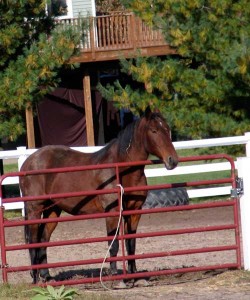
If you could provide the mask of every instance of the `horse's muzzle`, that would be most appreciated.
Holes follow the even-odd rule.
[[[164,163],[167,169],[170,170],[174,169],[177,165],[178,163],[178,159],[177,157],[169,156],[168,157],[165,161],[164,159]]]

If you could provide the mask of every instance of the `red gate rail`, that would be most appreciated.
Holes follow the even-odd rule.
[[[150,209],[127,211],[122,211],[122,216],[138,214],[154,214],[210,208],[224,207],[233,206],[233,223],[229,224],[188,228],[138,233],[134,234],[124,234],[122,229],[117,239],[122,243],[122,255],[106,259],[105,262],[118,261],[123,262],[123,274],[112,276],[103,276],[101,280],[106,281],[137,278],[165,275],[169,274],[211,270],[216,269],[241,268],[240,239],[238,209],[238,198],[232,198],[231,200],[173,207],[156,208]],[[30,244],[6,245],[5,236],[5,228],[39,223],[60,222],[105,218],[119,216],[120,212],[98,213],[86,215],[68,216],[47,219],[10,221],[4,219],[4,208],[2,204],[21,201],[34,201],[37,199],[49,199],[53,198],[58,199],[63,197],[82,196],[113,193],[117,193],[121,206],[120,191],[120,187],[108,189],[89,191],[83,191],[71,193],[62,193],[28,197],[2,198],[2,182],[6,177],[34,175],[45,173],[72,172],[97,169],[115,168],[118,182],[119,168],[123,167],[154,164],[162,163],[157,160],[138,162],[105,164],[101,165],[37,170],[25,172],[16,172],[3,175],[0,179],[0,195],[2,199],[0,213],[0,229],[1,257],[2,261],[1,265],[3,282],[8,282],[8,273],[26,271],[34,269],[51,268],[88,265],[93,264],[101,264],[104,258],[99,258],[43,264],[30,266],[12,266],[7,261],[7,252],[42,247],[53,247],[92,243],[97,243],[111,241],[113,237],[102,236],[98,237],[46,242]],[[124,252],[124,240],[128,238],[135,238],[140,239],[150,237],[154,237],[189,234],[193,233],[217,231],[223,230],[234,230],[235,236],[235,243],[231,245],[218,246],[168,251],[155,252],[143,254],[127,255]],[[236,255],[236,262],[223,264],[194,267],[187,267],[174,269],[140,272],[133,274],[127,274],[124,262],[129,259],[134,259],[138,260],[159,257],[165,257],[203,253],[216,252],[222,251],[235,251]],[[227,183],[231,183],[232,189],[236,189],[236,179],[234,161],[230,156],[223,154],[208,155],[180,158],[180,162],[221,159],[225,159],[229,161],[231,165],[231,174],[229,178],[225,178],[214,180],[205,180],[181,183],[163,184],[148,186],[125,187],[123,192],[160,189],[206,185],[215,185]],[[100,282],[100,277],[91,278],[73,279],[49,283],[53,286]]]

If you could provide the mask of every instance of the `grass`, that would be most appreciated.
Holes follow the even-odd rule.
[[[0,284],[0,299],[12,300],[16,299],[23,300],[30,300],[35,294],[32,290],[33,286],[32,286],[28,284]],[[78,300],[82,299],[87,300],[114,300],[115,298],[110,295],[105,294],[105,292],[88,292],[76,288],[78,291],[79,295],[74,296],[73,300]],[[71,287],[65,287],[66,290]]]
[[[14,172],[18,171],[18,167],[17,163],[12,163],[14,164],[5,164],[4,167],[4,173],[7,173]]]
[[[164,299],[179,293],[184,296],[184,290],[189,295],[194,287],[195,288],[199,289],[201,298],[203,296],[205,300],[209,292],[211,296],[213,292],[215,297],[232,294],[239,294],[239,297],[248,295],[249,291],[250,273],[249,271],[239,270],[230,270],[217,275],[210,275],[208,274],[203,277],[199,277],[198,272],[193,275],[190,273],[187,280],[185,280],[185,275],[179,277],[181,282],[181,288],[178,281],[170,284],[163,281],[157,284],[157,290],[153,288],[147,291],[141,288],[141,292],[144,298],[156,298],[161,294]],[[130,298],[132,299],[136,298],[136,295],[141,295],[137,287],[136,291],[132,289],[124,291],[123,295],[114,290],[112,294],[104,291],[90,290],[84,290],[84,287],[80,285],[76,287],[80,295],[74,297],[73,300],[78,300],[82,299],[87,300],[105,300],[126,299]],[[0,299],[11,300],[17,299],[22,300],[30,300],[34,293],[32,290],[32,286],[27,284],[19,284],[15,285],[9,284],[0,284]],[[197,275],[199,279],[201,280],[197,280]],[[165,287],[165,289],[161,288]]]
[[[11,219],[18,218],[22,217],[21,210],[17,209],[18,210],[5,210],[4,215],[5,218],[7,219]]]
[[[150,185],[155,184],[174,183],[178,183],[194,181],[207,180],[214,180],[222,178],[226,178],[230,176],[230,171],[218,171],[216,172],[210,172],[195,174],[180,175],[170,176],[156,177],[148,178],[148,184]]]
[[[191,174],[177,175],[172,175],[161,177],[154,177],[148,178],[148,184],[152,185],[154,184],[175,183],[188,182],[192,181],[207,180],[212,180],[222,178],[226,178],[230,176],[230,171],[218,171],[214,172],[208,172]],[[177,151],[178,155],[181,157],[194,156],[201,155],[201,149],[192,149],[188,150],[181,150]],[[180,164],[181,166],[188,165],[192,165],[203,164],[207,162],[205,161],[192,161],[190,162],[184,162]],[[156,168],[157,166],[162,167],[162,165],[151,165],[147,167],[150,168]],[[224,160],[217,159],[213,161],[216,162],[226,161],[225,160]],[[150,158],[153,159],[155,158]]]
[[[31,290],[31,286],[27,284],[19,284],[15,285],[7,284],[1,284],[0,287],[0,299],[14,299],[27,300],[31,298],[34,294]]]

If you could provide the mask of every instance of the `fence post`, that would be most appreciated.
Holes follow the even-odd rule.
[[[20,146],[22,147],[17,147],[18,152],[19,151],[18,166],[18,170],[20,171],[22,165],[26,159],[27,158],[26,153],[26,147],[24,146]]]
[[[244,265],[244,269],[246,270],[250,270],[250,216],[250,171],[249,173],[250,167],[250,156],[248,157],[243,157],[237,158],[238,174],[239,177],[243,179],[243,184],[244,192],[240,199],[240,210],[242,234],[243,253]]]
[[[245,135],[246,136],[248,140],[246,144],[246,157],[250,157],[250,132],[246,132]]]

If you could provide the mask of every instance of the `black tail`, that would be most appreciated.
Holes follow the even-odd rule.
[[[29,226],[27,225],[25,225],[24,230],[25,240],[26,244],[29,243]],[[28,220],[28,215],[27,210],[26,203],[24,203],[24,210],[25,216],[25,220]]]

